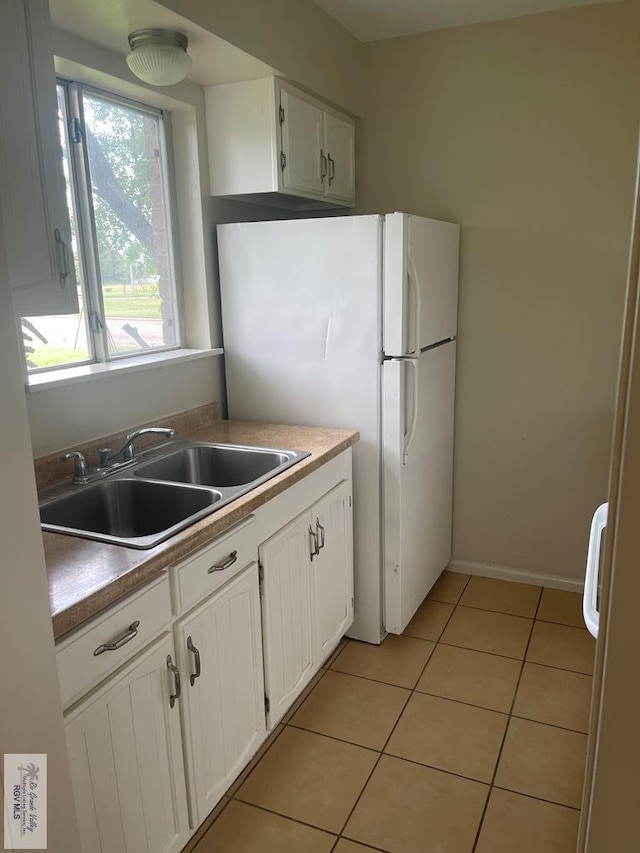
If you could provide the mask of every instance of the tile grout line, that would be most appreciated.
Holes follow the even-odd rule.
[[[572,806],[542,797],[531,794],[526,794],[501,785],[492,785],[490,790],[498,790],[508,792],[524,798],[534,800],[552,805],[558,808],[563,808],[580,813],[582,808]]]
[[[231,800],[236,799],[240,802],[244,802],[235,796],[250,777],[282,734],[288,723],[283,721],[295,706],[297,701],[301,699],[300,703],[293,713],[290,720],[305,703],[325,676],[329,670],[323,664],[301,693],[308,691],[307,695],[298,697],[279,721],[275,723],[262,745],[261,749],[268,743],[263,753],[247,773],[232,795],[228,792],[238,784],[238,780],[250,765],[251,760],[230,786],[223,796]],[[326,659],[325,664],[331,660],[333,662],[338,659],[348,644],[348,642],[340,643]],[[279,726],[282,730],[276,733]],[[315,678],[315,683],[309,688]],[[216,822],[217,817],[211,824]]]
[[[263,754],[256,760],[254,766],[249,769],[245,777],[239,785],[238,780],[251,764],[251,760],[248,764],[231,784],[221,798],[220,802],[226,798],[227,801],[213,820],[202,837],[203,839],[209,831],[214,825],[231,801],[246,802],[235,796],[237,795],[242,787],[262,761],[282,734],[287,724],[282,722],[291,709],[289,709],[283,716],[283,718],[275,724],[263,743],[261,748],[268,744],[264,750]],[[299,710],[313,692],[329,670],[323,663],[316,675],[321,675],[308,693],[302,700],[296,711]],[[348,639],[345,643],[341,642],[324,663],[335,662],[340,656],[349,643]],[[233,793],[229,793],[236,785],[238,786]],[[278,726],[281,726],[281,730],[277,732]],[[193,853],[197,853],[197,849],[194,848]],[[279,814],[276,811],[272,814]],[[301,820],[296,822],[302,823]],[[295,705],[295,701],[291,706]],[[267,808],[263,810],[269,811]],[[286,818],[292,820],[291,818]]]
[[[332,846],[331,851],[335,850],[341,839],[345,837],[343,833],[347,825],[359,803],[383,755],[387,755],[396,759],[406,761],[411,764],[424,767],[430,767],[430,765],[393,755],[385,751],[406,709],[414,694],[428,695],[448,701],[456,702],[483,710],[493,711],[507,717],[507,723],[505,727],[505,731],[497,758],[492,778],[489,784],[449,771],[433,767],[433,769],[464,779],[487,785],[488,791],[473,847],[472,853],[476,848],[484,821],[491,793],[494,788],[510,791],[510,789],[495,785],[495,780],[510,723],[512,718],[521,719],[530,719],[525,717],[519,717],[513,714],[513,710],[520,685],[528,651],[536,621],[559,625],[565,627],[577,627],[560,622],[550,622],[546,620],[540,620],[537,615],[541,604],[544,587],[540,587],[540,592],[527,643],[521,663],[519,675],[511,705],[508,713],[497,711],[457,700],[418,690],[417,686],[430,662],[438,644],[459,648],[486,654],[493,654],[489,652],[483,652],[477,649],[470,649],[464,646],[454,646],[448,643],[442,643],[441,639],[449,623],[458,607],[505,615],[518,616],[517,614],[510,614],[499,611],[473,607],[459,604],[473,576],[469,576],[466,581],[459,595],[456,603],[449,601],[440,602],[436,599],[426,599],[444,604],[453,605],[450,613],[436,640],[426,640],[421,637],[412,637],[406,634],[409,638],[431,643],[433,647],[412,688],[405,687],[365,676],[355,675],[354,673],[344,672],[338,669],[332,670],[332,668],[350,643],[350,638],[345,637],[341,643],[331,654],[327,660],[320,668],[321,675],[291,715],[286,723],[282,721],[286,715],[275,725],[269,736],[271,738],[277,726],[282,726],[281,730],[271,741],[259,759],[247,774],[232,796],[226,792],[221,799],[228,798],[211,824],[198,842],[199,845],[227,807],[233,800],[284,818],[294,823],[302,824],[318,831],[322,831],[330,835],[334,835],[332,831],[316,826],[269,809],[240,799],[237,795],[245,783],[260,764],[287,726],[298,730],[310,732],[344,744],[356,746],[374,752],[378,752],[378,756],[372,769],[364,783],[358,796]],[[389,686],[397,686],[409,691],[401,710],[389,734],[380,750],[358,744],[308,729],[304,728],[293,723],[293,718],[313,694],[328,671],[333,671],[341,674],[364,679]],[[574,807],[526,794],[515,791],[513,793],[523,796],[529,796],[533,799],[571,809],[575,811],[581,811]],[[541,666],[591,677],[589,674],[544,664],[536,664]],[[584,735],[585,733],[555,725],[533,720],[531,722],[538,722],[542,725],[546,725]],[[505,655],[493,655],[510,660],[518,660],[518,658],[512,658]],[[382,850],[370,845],[364,845],[373,850]],[[230,788],[237,784],[236,779]],[[518,617],[530,619],[532,617]],[[193,853],[197,853],[195,847]]]
[[[215,823],[216,823],[232,801],[248,806],[286,820],[296,824],[300,824],[316,831],[322,832],[328,835],[335,835],[335,841],[331,851],[333,851],[340,840],[343,839],[349,841],[354,841],[343,835],[344,827],[338,835],[333,831],[327,829],[300,819],[291,817],[262,805],[247,801],[234,796],[235,797],[227,797],[228,802],[220,809],[219,813],[203,835],[198,841],[195,848],[192,848],[191,853],[198,853],[197,849]],[[495,787],[499,790],[502,790],[542,802],[568,809],[574,811],[580,812],[580,809],[575,807],[527,794],[526,795],[508,788],[500,786],[489,786],[488,783],[448,771],[408,759],[390,755],[389,753],[380,753],[380,758],[384,755],[421,767],[426,767],[464,780],[479,783],[491,789]],[[354,843],[361,844],[367,848],[384,853],[390,853],[382,848],[379,848],[363,842],[359,841]],[[369,780],[369,776],[358,799],[354,806],[354,810]],[[370,775],[372,774],[380,759],[378,759]],[[344,826],[349,820],[350,814]]]
[[[275,733],[278,727],[281,727],[281,731],[277,733],[259,758],[247,773],[246,777],[241,782],[233,794],[225,794],[232,799],[236,799],[236,795],[244,785],[266,756],[273,746],[283,733],[289,722],[283,722],[295,704],[295,701],[291,707],[273,727],[269,735],[263,743],[263,747],[268,742],[270,737]],[[324,677],[327,671],[321,668],[318,672],[319,677],[309,692],[300,703],[300,708],[303,705]],[[240,774],[228,790],[234,787],[242,774]],[[308,689],[313,679],[307,684],[303,691]],[[242,772],[244,772],[250,766],[251,762],[249,762]]]
[[[461,607],[467,610],[471,610],[500,615],[508,616],[519,619],[524,619],[529,620],[537,617],[532,616],[528,616],[517,613],[510,612],[472,605],[464,604],[459,604],[455,607]],[[550,624],[559,624],[557,623],[547,623]],[[566,627],[572,627],[571,625]]]
[[[416,693],[445,701],[446,701],[497,714],[504,716],[527,721],[578,734],[589,735],[586,731],[540,720],[533,717],[524,716],[520,714],[516,714],[506,710],[502,710],[491,707],[457,699],[446,696],[426,690],[416,688]]]
[[[294,818],[290,816],[274,810],[265,806],[237,798],[231,798],[238,803],[253,808],[296,824],[305,826],[318,832],[321,832],[332,836],[336,836],[336,842],[339,838],[334,831],[330,830],[308,822],[298,818]],[[197,849],[192,853],[198,853]],[[217,822],[217,819],[213,823]]]
[[[245,767],[234,781],[229,787],[223,796],[227,796],[230,800],[236,798],[235,795],[249,778],[259,764],[282,734],[284,730],[284,724],[278,723],[271,731],[268,737],[266,738],[261,747],[265,747],[263,754],[258,757],[259,750],[254,757]],[[246,770],[246,776],[239,784],[238,781]],[[233,793],[229,793],[236,785],[238,786]],[[278,726],[282,726],[281,731],[277,732]],[[250,766],[256,758],[254,766]]]
[[[521,681],[526,659],[542,597],[543,587],[541,587],[526,646],[523,655],[521,663],[520,671],[513,696],[501,744],[498,753],[484,806],[472,848],[470,853],[475,853],[480,837],[494,785],[511,721],[512,715]]]
[[[187,843],[182,849],[181,853],[198,853],[198,848],[210,830],[217,821],[220,816],[225,810],[231,801],[225,794],[216,804],[208,815],[194,832]],[[194,841],[211,814],[215,810],[219,811],[196,841]]]
[[[408,705],[416,691],[417,684],[419,683],[438,642],[428,641],[433,643],[433,647],[430,652],[428,657],[418,675],[416,679],[413,687],[410,691],[394,724],[380,751],[379,755],[359,794],[344,823],[334,846],[334,849],[341,838],[345,837],[343,834],[369,783],[385,752],[385,750],[397,727]],[[445,629],[457,606],[457,603],[453,608],[442,630],[440,636]],[[471,578],[470,575],[460,593],[458,600],[461,598]]]

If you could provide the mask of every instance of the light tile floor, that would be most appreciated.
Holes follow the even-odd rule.
[[[345,640],[185,849],[189,853],[365,853],[372,850],[400,853],[565,853],[575,852],[586,749],[594,643],[582,624],[580,596],[572,593],[444,572],[401,638],[390,635],[380,647]]]

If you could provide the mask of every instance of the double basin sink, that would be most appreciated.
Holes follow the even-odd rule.
[[[42,529],[141,549],[150,548],[250,491],[308,456],[309,452],[176,440],[139,454],[135,465],[99,481],[84,485],[63,484],[49,490],[41,496],[40,512]]]

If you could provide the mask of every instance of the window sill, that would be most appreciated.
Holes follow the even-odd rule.
[[[224,354],[222,348],[216,348],[208,350],[182,349],[137,356],[107,363],[91,364],[64,368],[31,375],[27,378],[26,388],[29,393],[85,382],[92,381],[111,376],[117,376],[131,372],[137,372]]]

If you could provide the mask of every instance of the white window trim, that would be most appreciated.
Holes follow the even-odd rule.
[[[139,355],[110,362],[98,362],[61,368],[28,376],[27,391],[33,393],[48,389],[103,379],[128,373],[143,371],[168,365],[223,355],[223,348],[217,348],[205,350],[182,349],[159,351],[146,355]]]
[[[176,275],[182,285],[180,319],[183,344],[181,348],[122,358],[112,361],[71,365],[27,375],[25,366],[25,384],[28,394],[78,383],[99,381],[113,376],[159,368],[167,365],[222,355],[224,350],[214,346],[217,310],[211,302],[214,261],[212,248],[204,245],[206,229],[202,209],[202,187],[209,187],[209,182],[203,93],[201,87],[188,81],[171,88],[180,100],[145,84],[133,83],[122,56],[91,44],[90,58],[86,51],[87,43],[60,30],[53,28],[56,74],[169,112],[166,130],[170,138],[172,156],[170,160],[170,200],[173,207],[176,230],[174,237]],[[180,158],[182,173],[176,176],[176,155]]]

